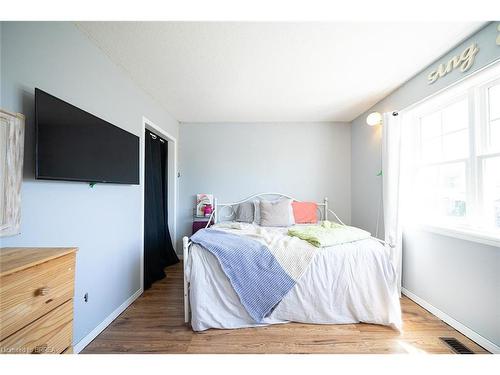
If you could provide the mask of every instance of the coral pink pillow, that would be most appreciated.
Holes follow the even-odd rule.
[[[313,202],[298,202],[294,201],[292,204],[293,212],[296,224],[317,223],[318,219],[317,218],[317,204]]]

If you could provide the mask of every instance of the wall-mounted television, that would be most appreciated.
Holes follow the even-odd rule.
[[[36,87],[35,92],[36,159],[36,178],[41,179],[128,184],[139,184],[139,137],[45,92]]]

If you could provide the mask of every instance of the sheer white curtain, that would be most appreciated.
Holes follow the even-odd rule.
[[[401,293],[402,251],[401,200],[401,148],[402,132],[401,125],[402,123],[401,116],[393,113],[384,113],[383,117],[382,154],[383,188],[383,209],[384,219],[385,241],[390,245],[391,259],[394,265],[397,275],[397,283],[399,292]]]

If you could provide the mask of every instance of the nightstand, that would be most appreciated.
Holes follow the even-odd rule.
[[[192,234],[196,233],[199,230],[205,228],[210,219],[209,217],[193,215],[192,232]],[[213,223],[213,219],[212,217],[212,221],[210,225],[214,224]]]

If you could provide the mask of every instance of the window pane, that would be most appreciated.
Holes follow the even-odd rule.
[[[492,151],[496,150],[500,150],[500,119],[493,121],[490,123],[489,136],[490,147]]]
[[[497,84],[497,85],[490,87],[488,91],[489,114],[490,121],[491,120],[500,119],[500,84]]]
[[[422,161],[425,163],[429,163],[441,161],[442,157],[442,150],[441,137],[433,138],[425,140],[422,140]]]
[[[463,158],[467,158],[469,150],[469,144],[468,129],[448,134],[443,136],[443,155],[446,160],[451,160]]]
[[[494,227],[500,230],[500,157],[496,157],[494,158],[489,158],[484,160],[483,185],[484,195],[483,200],[486,225],[490,227]]]
[[[437,136],[441,135],[441,115],[439,111],[438,113],[432,114],[421,118],[421,135],[422,139],[426,139]]]
[[[424,163],[432,163],[457,159],[467,158],[469,150],[468,147],[469,140],[468,131],[469,122],[468,113],[468,102],[466,98],[435,113],[425,116],[420,119],[421,136],[421,161]]]
[[[463,100],[451,105],[443,110],[442,114],[443,128],[443,133],[446,133],[461,129],[466,129],[468,126],[469,117],[468,119],[468,103],[467,98]]]
[[[435,219],[441,217],[441,218],[464,217],[466,214],[466,184],[465,163],[453,163],[439,166],[426,167],[421,169],[418,175],[418,187],[420,203],[418,206],[427,217]]]
[[[439,167],[435,166],[431,167],[425,167],[418,171],[417,178],[417,187],[415,190],[417,203],[415,205],[416,210],[420,211],[422,218],[425,219],[425,215],[431,213],[432,216],[436,210],[437,204],[439,199],[436,193],[437,188],[439,184]]]
[[[463,162],[441,166],[440,171],[440,180],[441,208],[440,208],[445,215],[450,216],[465,216],[466,212],[466,200],[465,196],[466,192],[465,165]]]

